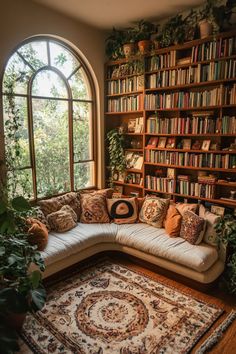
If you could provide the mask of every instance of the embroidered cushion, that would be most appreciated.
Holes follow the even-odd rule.
[[[49,232],[50,232],[50,227],[48,222],[45,216],[40,207],[36,207],[35,209],[34,207],[34,219],[36,219],[42,223],[46,226]]]
[[[183,214],[187,211],[191,211],[195,213],[197,212],[198,208],[198,204],[194,204],[182,203],[176,203],[176,208],[183,217]]]
[[[81,194],[80,198],[81,202],[81,208],[82,208],[80,221],[83,223],[109,223],[110,219],[107,211],[106,198],[104,194],[98,194],[100,193],[92,194],[94,193],[89,193],[87,194]]]
[[[178,237],[180,233],[182,217],[174,205],[169,205],[169,206],[164,224],[165,229],[168,235],[172,237]]]
[[[60,210],[63,205],[59,202],[57,198],[49,198],[51,199],[43,200],[39,201],[38,203],[41,209],[45,216],[47,216],[47,215],[57,211]]]
[[[91,194],[95,195],[97,194],[101,195],[101,194],[105,196],[105,197],[110,199],[111,197],[112,199],[112,195],[114,191],[114,189],[112,188],[105,188],[107,189],[93,190],[95,189],[87,190],[83,190],[79,192],[78,193],[79,196],[83,194]]]
[[[181,225],[180,236],[190,243],[193,244],[197,245],[198,244],[202,241],[205,230],[205,220],[201,217],[200,217],[191,211],[186,211],[183,215],[182,221]]]
[[[66,205],[59,210],[48,215],[47,219],[52,230],[58,232],[64,232],[70,230],[76,226],[77,222],[77,216],[73,209],[70,206]]]
[[[31,245],[37,245],[39,251],[43,251],[45,248],[47,244],[48,240],[48,231],[46,226],[38,220],[33,218],[28,218],[27,221],[26,221],[29,226],[28,235],[29,233],[28,240]]]
[[[199,216],[205,219],[206,223],[206,228],[205,233],[203,239],[205,243],[215,246],[217,245],[216,237],[217,237],[215,229],[215,225],[218,223],[221,218],[219,215],[216,215],[207,210],[203,205],[200,205],[199,212]]]
[[[115,223],[120,224],[135,223],[137,219],[138,215],[138,209],[137,202],[136,198],[121,198],[117,199],[107,199],[107,205],[109,214]]]
[[[140,221],[151,225],[155,227],[160,228],[163,226],[163,222],[166,215],[169,204],[169,199],[163,199],[158,197],[152,196],[147,196],[144,201],[140,212],[139,217]]]
[[[81,215],[81,208],[80,201],[78,197],[76,192],[69,192],[71,193],[67,193],[61,196],[56,197],[57,200],[63,205],[69,205],[75,212],[77,216],[77,220],[79,220]]]

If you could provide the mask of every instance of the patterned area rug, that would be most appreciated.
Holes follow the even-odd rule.
[[[121,354],[188,353],[202,336],[222,313],[222,309],[211,304],[200,301],[175,289],[132,270],[108,260],[104,260],[96,264],[84,269],[78,273],[48,288],[48,297],[47,304],[41,312],[34,316],[29,314],[24,325],[22,336],[34,352],[38,354],[54,353],[67,354]]]

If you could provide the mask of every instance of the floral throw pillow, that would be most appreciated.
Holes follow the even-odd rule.
[[[199,216],[205,219],[206,223],[206,228],[205,233],[203,239],[205,243],[215,246],[217,245],[217,237],[215,227],[221,218],[221,216],[217,215],[214,214],[209,211],[202,205],[200,205],[199,212]]]
[[[158,228],[162,228],[163,226],[163,222],[166,216],[167,211],[169,204],[169,199],[164,199],[156,197],[148,196],[147,196],[144,201],[139,215],[139,218],[141,222],[146,223]]]
[[[63,232],[68,231],[75,227],[77,223],[77,216],[73,209],[70,206],[66,205],[59,210],[48,215],[47,219],[52,230],[58,232]]]
[[[186,211],[183,215],[182,221],[181,225],[180,236],[190,243],[196,245],[200,243],[202,241],[205,230],[205,220],[201,217],[200,217],[191,211]]]
[[[82,194],[80,195],[81,207],[82,208],[80,222],[85,223],[109,223],[110,219],[107,210],[106,199],[105,195],[101,194],[97,194],[90,193],[86,194]]]
[[[77,216],[77,220],[79,220],[81,215],[81,208],[80,201],[78,197],[76,192],[70,192],[58,197],[55,198],[63,205],[69,205],[75,212]]]
[[[63,205],[56,199],[58,198],[49,198],[51,199],[43,200],[39,201],[38,203],[41,209],[45,216],[47,216],[47,215],[57,211],[60,210]]]
[[[118,199],[107,199],[107,205],[109,214],[113,221],[118,224],[122,224],[135,223],[137,219],[138,215],[137,208],[138,210],[136,198],[120,198]]]

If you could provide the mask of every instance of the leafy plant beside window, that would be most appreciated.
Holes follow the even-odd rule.
[[[30,205],[23,197],[16,197],[10,201],[5,198],[0,199],[0,324],[0,353],[14,353],[18,347],[17,340],[17,331],[13,328],[21,326],[27,312],[40,310],[44,305],[46,298],[46,293],[42,283],[41,271],[45,269],[44,263],[39,252],[37,252],[37,246],[33,246],[29,243],[26,223],[26,219],[32,212]],[[32,264],[40,269],[30,271]],[[19,319],[21,323],[18,323]]]
[[[223,274],[223,283],[231,294],[236,294],[236,218],[231,215],[227,215],[220,220],[216,226],[216,231],[217,235],[218,243],[223,243],[224,246],[227,246],[228,252],[226,259],[226,268]]]
[[[117,129],[113,129],[107,133],[108,147],[109,160],[110,178],[109,178],[111,187],[113,184],[113,177],[114,173],[123,173],[126,167],[124,152],[124,135],[120,133]]]

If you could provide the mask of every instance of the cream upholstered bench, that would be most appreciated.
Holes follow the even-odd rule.
[[[50,232],[48,244],[46,248],[41,253],[46,265],[46,269],[43,276],[45,278],[56,273],[61,270],[89,257],[103,251],[120,251],[129,254],[196,281],[205,284],[211,283],[218,278],[223,271],[225,262],[223,252],[218,252],[217,248],[203,242],[198,245],[193,245],[186,241],[180,237],[170,238],[163,228],[158,229],[152,226],[143,223],[118,225],[114,223],[90,224],[79,223],[76,227],[64,233]]]

